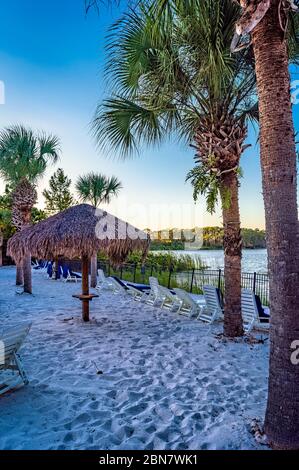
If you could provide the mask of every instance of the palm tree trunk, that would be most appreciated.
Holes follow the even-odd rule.
[[[24,293],[27,293],[32,294],[32,274],[31,261],[31,257],[30,253],[26,255],[23,260],[23,266],[24,286]]]
[[[24,282],[23,269],[23,265],[21,264],[17,264],[16,267],[16,286],[22,286]]]
[[[290,98],[290,79],[289,75],[287,46],[279,24],[278,10],[279,0],[272,0],[271,6],[267,14],[255,29],[253,35],[253,46],[255,56],[259,103],[261,133],[260,138],[264,201],[265,207],[270,293],[271,326],[270,331],[270,364],[268,401],[265,422],[265,432],[272,447],[282,449],[299,449],[299,366],[291,363],[291,343],[299,338],[299,235],[296,190],[296,157],[294,131]]]
[[[224,245],[224,262],[225,284],[224,326],[224,335],[230,337],[238,337],[243,335],[243,328],[241,310],[241,269],[242,243],[240,225],[240,219],[238,195],[238,187],[239,189],[238,177],[235,171],[228,172],[222,175],[221,190],[224,232],[223,247]]]
[[[93,255],[91,258],[91,277],[90,284],[92,288],[95,288],[97,284],[97,252],[93,254]]]

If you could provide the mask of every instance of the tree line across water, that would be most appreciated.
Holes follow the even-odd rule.
[[[194,235],[200,230],[197,227],[188,231],[188,238],[184,239],[184,231],[182,231],[181,239],[177,239],[173,236],[174,232],[178,233],[178,229],[165,230],[158,232],[153,232],[149,234],[152,236],[151,250],[184,250],[186,242],[190,240],[189,236],[191,231]],[[243,248],[250,249],[266,248],[266,244],[265,231],[257,228],[256,229],[248,228],[244,228],[241,230],[242,238],[242,244]],[[206,227],[202,228],[202,245],[201,249],[223,249],[223,240],[224,232],[222,227],[216,227]],[[163,236],[164,233],[168,233],[167,237]]]

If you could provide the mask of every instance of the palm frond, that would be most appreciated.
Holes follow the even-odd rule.
[[[122,188],[122,185],[118,178],[114,176],[107,178],[104,174],[91,172],[85,175],[79,177],[76,183],[76,190],[80,200],[83,202],[90,202],[96,207],[103,202],[108,203],[110,202],[112,196],[117,196]]]
[[[43,175],[50,160],[54,163],[57,159],[59,150],[58,147],[58,139],[55,137],[47,137],[44,133],[40,136],[34,133],[33,130],[22,125],[15,125],[3,129],[0,133],[0,173],[3,178],[14,187],[24,178],[33,183]]]
[[[121,96],[107,100],[101,105],[97,109],[93,125],[93,131],[98,144],[102,148],[112,147],[116,151],[122,156],[126,156],[137,151],[141,142],[148,144],[155,144],[161,141],[164,130],[159,118],[159,112],[144,107]]]
[[[39,148],[39,152],[40,158],[49,160],[53,163],[55,164],[59,160],[60,148],[60,140],[57,136],[51,135],[46,135],[45,133],[41,133],[38,139]]]

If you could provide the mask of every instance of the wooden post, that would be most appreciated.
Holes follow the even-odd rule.
[[[89,260],[88,256],[82,256],[82,295],[89,295]],[[82,315],[83,321],[88,322],[89,320],[89,300],[82,300]]]

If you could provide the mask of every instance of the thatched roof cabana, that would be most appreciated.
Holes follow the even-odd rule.
[[[81,257],[82,261],[82,297],[89,296],[88,283],[88,266],[89,260],[95,252],[102,250],[107,253],[110,260],[114,265],[118,265],[125,261],[130,252],[137,249],[146,254],[148,249],[150,240],[148,234],[137,229],[129,224],[106,212],[86,204],[82,204],[70,208],[60,213],[40,222],[17,233],[8,241],[7,252],[17,263],[21,263],[27,253],[38,259],[53,259],[63,256],[71,259]],[[85,307],[88,303],[86,298],[81,298]]]
[[[90,258],[95,251],[104,250],[113,264],[122,264],[132,250],[139,249],[146,253],[149,245],[149,238],[147,234],[106,212],[87,204],[82,204],[70,208],[56,215],[50,217],[14,235],[8,242],[7,253],[17,262],[21,262],[26,252],[38,259],[52,259],[58,256],[64,256],[71,259],[85,255]]]

